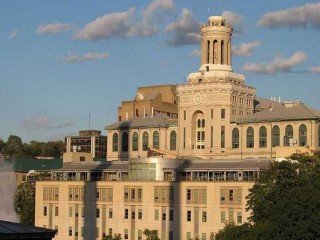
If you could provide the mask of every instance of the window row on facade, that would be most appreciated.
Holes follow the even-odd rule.
[[[124,152],[128,152],[129,148],[129,137],[128,132],[123,132],[121,135],[121,151]],[[138,151],[139,147],[139,137],[138,132],[133,132],[131,136],[131,151]],[[142,151],[147,151],[150,144],[149,141],[149,134],[146,130],[145,132],[143,132],[141,141],[142,147]],[[152,137],[152,147],[156,149],[159,149],[160,143],[160,138],[159,131],[154,131]],[[119,151],[119,134],[115,132],[112,136],[112,151],[115,152]],[[176,147],[177,135],[176,131],[172,130],[170,133],[170,150],[176,150]]]

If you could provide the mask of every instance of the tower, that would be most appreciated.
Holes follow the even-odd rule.
[[[213,16],[209,18],[207,23],[202,25],[201,30],[201,67],[209,67],[209,70],[223,70],[232,71],[231,66],[231,38],[233,30],[231,25],[225,21],[225,19],[221,16]]]
[[[236,116],[243,115],[248,115],[253,113],[253,102],[256,91],[252,87],[245,85],[245,79],[243,75],[233,72],[231,61],[231,43],[233,30],[231,25],[227,23],[223,16],[211,16],[206,23],[201,26],[201,64],[198,71],[189,74],[187,78],[188,82],[178,86],[177,91],[179,102],[178,116],[179,128],[179,155],[203,158],[217,158],[226,157],[231,147],[230,139],[231,123],[232,119]]]

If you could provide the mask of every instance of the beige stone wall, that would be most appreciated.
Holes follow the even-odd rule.
[[[208,239],[212,232],[216,232],[225,226],[225,223],[221,222],[221,212],[225,212],[226,222],[234,221],[237,225],[237,213],[242,214],[242,222],[246,221],[250,214],[245,210],[246,200],[245,198],[248,194],[248,190],[252,187],[253,183],[247,182],[181,182],[177,183],[165,182],[49,182],[37,182],[36,193],[36,226],[51,228],[58,228],[58,234],[55,239],[57,240],[76,239],[84,239],[81,236],[81,228],[85,227],[84,232],[90,232],[94,234],[96,228],[99,228],[97,239],[102,239],[102,233],[108,234],[110,227],[113,233],[119,233],[124,237],[124,229],[128,229],[129,239],[138,239],[138,230],[151,229],[155,229],[159,231],[159,235],[162,240],[169,239],[169,232],[172,231],[173,235],[173,239],[187,239],[188,231],[192,238],[206,234]],[[174,196],[174,202],[166,201],[164,203],[155,203],[154,191],[155,187],[164,187],[168,189],[173,188]],[[141,202],[124,202],[124,188],[138,188],[142,189],[142,198]],[[86,206],[81,198],[81,192],[77,192],[79,200],[69,201],[69,188],[74,187],[86,189],[92,195],[91,202],[85,194]],[[187,201],[187,189],[205,189],[206,193],[206,197],[198,203],[192,201]],[[112,202],[102,201],[95,202],[96,189],[111,188],[113,197]],[[50,187],[53,189],[58,189],[58,197],[48,197]],[[226,203],[221,202],[221,191],[226,191],[225,199]],[[202,212],[206,212],[207,218],[206,222],[202,222]],[[229,202],[230,194],[229,190],[233,190],[233,202]],[[173,221],[169,221],[170,210],[173,210]],[[191,211],[191,221],[187,220],[187,211]],[[125,209],[129,211],[128,219],[124,219]],[[159,211],[159,219],[155,220],[155,210]],[[100,209],[99,218],[96,218],[96,208]],[[138,219],[138,212],[142,210],[142,219]],[[109,218],[109,209],[112,209],[113,214],[112,218]],[[81,217],[82,208],[84,207],[85,217]],[[132,211],[135,211],[135,219],[132,219]],[[69,236],[69,228],[72,229],[72,236]],[[44,207],[46,207],[46,216],[44,216]],[[165,214],[166,220],[162,220],[163,214]],[[54,216],[56,211],[58,211],[58,216]],[[95,239],[93,234],[89,239]],[[72,207],[72,212],[69,217],[70,209]],[[75,211],[79,212],[76,218]],[[100,193],[99,197],[100,201],[102,197]],[[45,187],[47,193],[44,194]],[[77,230],[78,236],[75,235]],[[57,206],[58,210],[54,210]],[[87,224],[89,220],[90,225]]]

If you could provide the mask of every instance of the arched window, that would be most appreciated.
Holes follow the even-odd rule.
[[[307,146],[307,128],[305,124],[301,124],[299,127],[299,146]]]
[[[267,147],[267,130],[265,126],[261,126],[259,130],[259,146],[260,148],[264,148]]]
[[[170,136],[170,150],[176,150],[176,131],[171,131]]]
[[[157,131],[156,130],[153,134],[153,148],[159,149],[159,132]]]
[[[209,65],[210,57],[210,42],[208,39],[207,44],[207,62]]]
[[[217,40],[214,40],[213,43],[213,55],[212,53],[213,57],[212,55],[213,59],[213,64],[217,64],[217,49],[218,51],[217,47],[218,43],[217,45]]]
[[[148,133],[146,132],[144,132],[142,138],[142,149],[143,151],[147,151],[148,149],[148,140],[149,142]]]
[[[132,135],[132,151],[138,151],[138,133],[136,132],[135,131]]]
[[[221,44],[221,64],[224,64],[224,42],[222,39]]]
[[[122,150],[123,152],[127,152],[128,150],[128,133],[126,132],[125,131],[122,135]]]
[[[273,126],[272,131],[272,147],[280,146],[280,128],[277,126]]]
[[[239,148],[239,130],[238,128],[234,128],[232,131],[232,148],[235,148],[233,149]]]
[[[290,139],[294,138],[293,137],[293,129],[292,125],[287,125],[285,129],[284,144],[284,146],[290,146]]]
[[[248,127],[247,130],[247,148],[254,148],[254,131],[253,127]]]
[[[197,149],[204,149],[205,145],[205,119],[204,119],[202,114],[198,116],[197,123],[196,136],[197,134]]]
[[[231,65],[231,61],[230,48],[230,41],[228,41],[227,48],[227,64],[230,65]]]
[[[112,139],[113,139],[112,142],[112,150],[113,152],[117,152],[118,150],[118,134],[116,133],[114,133]]]

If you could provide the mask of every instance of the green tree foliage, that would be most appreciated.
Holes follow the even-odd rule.
[[[158,236],[158,232],[157,230],[153,230],[145,229],[143,232],[143,233],[146,237],[146,240],[160,240],[160,238]]]
[[[320,154],[316,153],[312,156],[305,154],[295,154],[291,156],[289,160],[271,163],[269,169],[261,173],[258,180],[250,191],[248,198],[247,210],[252,211],[250,221],[250,225],[245,224],[241,226],[227,226],[217,234],[216,239],[220,239],[233,240],[237,239],[264,240],[305,240],[320,239],[320,229],[318,224],[320,221]]]
[[[16,191],[14,206],[17,213],[19,215],[20,223],[30,225],[34,225],[35,217],[35,183],[29,182],[24,182],[19,185]]]
[[[5,143],[0,138],[0,151],[5,155],[10,158],[17,158],[21,157],[28,158],[34,158],[38,156],[52,157],[56,158],[60,158],[63,152],[64,152],[65,146],[63,141],[54,141],[44,142],[34,141],[30,141],[30,143],[23,143],[20,137],[11,135]]]
[[[114,234],[114,236],[110,235],[106,236],[103,240],[122,240],[121,234]]]

